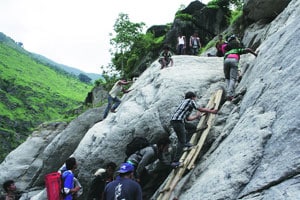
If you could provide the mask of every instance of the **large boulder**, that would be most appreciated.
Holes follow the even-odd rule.
[[[95,108],[87,111],[71,122],[70,124],[57,122],[41,124],[27,139],[27,140],[7,156],[0,166],[0,181],[2,184],[5,180],[12,179],[16,180],[18,188],[23,191],[28,190],[33,187],[39,187],[44,185],[44,175],[51,172],[56,171],[62,166],[64,162],[74,151],[85,134],[87,130],[97,122],[101,120],[103,109]]]
[[[243,64],[245,72],[244,77],[239,87],[247,87],[247,92],[239,105],[233,108],[223,129],[220,129],[219,138],[212,145],[212,149],[198,162],[202,163],[193,170],[187,182],[186,192],[180,196],[180,199],[193,199],[199,195],[204,199],[299,199],[299,168],[300,164],[298,143],[300,142],[299,127],[299,117],[300,113],[299,102],[299,67],[300,61],[298,56],[300,52],[298,45],[300,27],[298,21],[298,17],[300,13],[300,1],[294,0],[289,5],[270,25],[261,38],[263,42],[258,49],[259,54],[252,66]],[[232,130],[228,133],[228,126],[233,123],[235,124]]]
[[[198,32],[202,46],[204,46],[213,38],[217,35],[222,32],[228,27],[228,23],[226,19],[229,14],[229,10],[225,7],[220,7],[216,8],[208,7],[204,4],[199,1],[193,1],[184,9],[179,12],[179,15],[189,15],[193,18],[189,19],[185,19],[184,17],[179,17],[175,18],[171,28],[166,35],[165,43],[169,44],[173,49],[176,49],[177,39],[179,31],[186,36],[188,42],[191,35],[192,36],[194,32]],[[186,54],[190,54],[190,48],[187,44]]]
[[[192,1],[186,8],[176,13],[180,16],[176,16],[170,28],[168,25],[156,25],[149,28],[146,32],[152,32],[155,37],[165,36],[165,38],[162,45],[155,49],[151,52],[147,53],[141,61],[136,67],[134,74],[139,75],[158,57],[160,52],[162,49],[164,44],[168,44],[170,47],[172,52],[175,54],[177,53],[177,38],[180,31],[185,36],[188,43],[190,38],[190,37],[194,32],[198,32],[202,46],[205,46],[210,40],[223,31],[228,27],[228,23],[227,19],[229,15],[229,10],[225,7],[214,8],[208,7],[204,4],[199,1]],[[190,54],[190,48],[187,44],[186,54]],[[189,18],[184,18],[185,14],[191,17]]]
[[[257,59],[252,55],[242,55],[240,64],[243,72],[243,78],[236,90],[246,92],[239,102],[225,102],[220,109],[212,130],[209,134],[203,150],[198,158],[195,168],[182,179],[172,196],[183,200],[198,199],[298,199],[300,183],[299,168],[300,164],[299,149],[300,137],[299,133],[300,99],[299,93],[300,89],[299,30],[298,16],[300,15],[300,1],[292,0],[286,9],[282,12],[267,27],[261,27],[262,34],[257,34],[259,25],[254,25],[246,29],[261,42],[257,49],[259,53]],[[84,187],[83,199],[94,172],[100,167],[104,167],[107,162],[113,161],[119,164],[125,159],[125,145],[135,136],[144,135],[153,143],[159,136],[167,134],[173,136],[174,132],[169,123],[170,117],[187,91],[196,91],[198,105],[205,106],[213,93],[218,89],[224,87],[222,58],[214,57],[174,56],[174,66],[161,70],[157,60],[145,71],[131,87],[132,91],[123,96],[121,104],[116,113],[110,113],[104,121],[96,122],[101,118],[102,108],[97,111],[88,111],[69,124],[54,124],[50,127],[46,126],[45,131],[36,133],[7,157],[0,165],[0,183],[7,179],[15,179],[18,187],[22,190],[32,191],[27,195],[40,200],[46,199],[45,190],[36,195],[44,187],[43,178],[46,173],[57,170],[68,156],[72,155],[77,158],[79,165],[79,178]],[[251,34],[244,38],[246,43],[251,43]]]

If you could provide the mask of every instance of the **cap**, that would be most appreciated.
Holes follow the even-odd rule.
[[[133,172],[134,170],[134,166],[129,163],[122,163],[119,170],[116,172],[122,173]]]
[[[98,176],[104,173],[105,171],[106,173],[106,170],[102,168],[99,168],[95,173],[95,174],[93,175]]]

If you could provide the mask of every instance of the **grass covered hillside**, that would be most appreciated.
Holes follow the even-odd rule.
[[[9,38],[5,38],[2,34],[0,41],[0,141],[1,145],[0,150],[0,162],[4,156],[23,141],[34,128],[41,123],[46,121],[63,120],[67,120],[66,112],[71,110],[81,105],[92,86],[79,81],[78,78],[62,71],[44,65],[33,57],[21,47]]]

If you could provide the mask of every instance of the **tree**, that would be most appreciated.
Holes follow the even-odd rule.
[[[123,76],[124,74],[124,56],[126,52],[130,51],[131,48],[134,43],[141,37],[142,33],[142,31],[145,25],[143,22],[139,23],[136,23],[130,22],[128,15],[120,12],[119,16],[114,25],[115,37],[111,38],[110,43],[114,48],[114,51],[111,51],[114,57],[113,62],[114,63],[117,70],[121,70],[121,75]],[[119,65],[121,64],[121,69],[120,69]],[[111,36],[114,34],[110,34]]]
[[[242,0],[230,0],[231,5],[233,5],[234,6],[236,10],[242,10],[243,6],[244,2],[243,4],[244,1]]]

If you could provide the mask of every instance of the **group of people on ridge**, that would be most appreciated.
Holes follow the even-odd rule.
[[[188,45],[189,45],[191,51],[191,55],[198,55],[199,51],[200,47],[201,49],[201,44],[200,39],[198,35],[198,32],[194,32],[192,36],[190,37]],[[185,55],[186,53],[187,44],[186,37],[181,33],[183,32],[179,32],[177,39],[177,55]]]
[[[224,67],[223,67],[225,79],[227,98],[230,102],[234,98],[235,94],[235,85],[238,80],[241,79],[241,71],[239,65],[240,55],[250,53],[257,57],[257,55],[252,49],[243,47],[242,43],[241,43],[236,35],[232,35],[228,37],[226,41],[223,40],[223,36],[219,35],[215,46],[217,50],[216,57],[224,57]],[[162,52],[161,52],[158,60],[161,65],[161,69],[166,68],[170,62],[170,66],[173,66],[172,54],[169,46],[165,45]],[[189,43],[191,50],[191,55],[198,55],[199,50],[201,47],[200,39],[196,31],[190,38]],[[184,35],[180,32],[177,41],[177,51],[178,55],[182,55],[186,53],[186,39]]]
[[[161,65],[161,69],[165,68],[166,67],[170,64],[170,66],[173,66],[173,60],[172,58],[173,54],[170,50],[170,48],[168,45],[164,45],[163,50],[160,52],[158,61]],[[189,42],[189,46],[191,51],[191,55],[198,55],[201,45],[200,39],[197,32],[193,32],[195,33],[190,37]],[[177,38],[177,54],[180,55],[185,55],[186,53],[187,43],[186,38],[180,31],[179,34]]]

